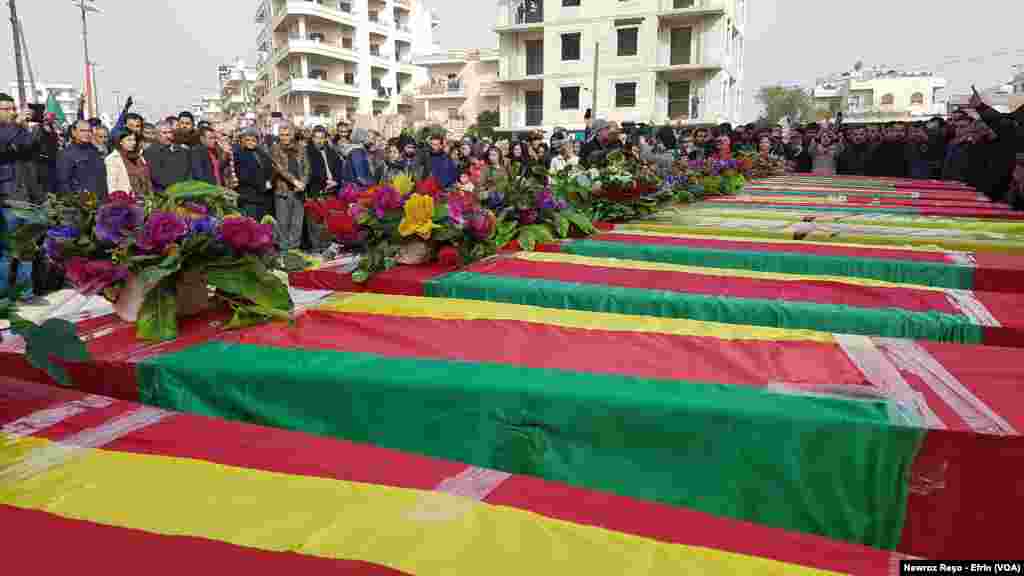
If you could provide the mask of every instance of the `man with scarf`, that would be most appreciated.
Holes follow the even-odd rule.
[[[868,141],[868,136],[865,128],[861,127],[850,128],[847,143],[837,158],[837,173],[843,175],[865,175],[872,164],[872,160],[874,153],[875,145]]]
[[[71,132],[71,143],[62,153],[58,162],[58,194],[63,195],[79,194],[86,191],[94,193],[99,204],[105,202],[107,195],[107,180],[105,163],[92,141],[93,129],[89,123],[80,119],[73,126]]]
[[[401,159],[403,166],[403,170],[410,173],[416,173],[420,162],[418,151],[415,140],[407,135],[404,135],[399,138],[398,144],[402,154]]]
[[[250,127],[241,131],[240,146],[233,152],[237,174],[237,185],[239,194],[238,205],[242,213],[259,221],[266,215],[272,215],[274,210],[274,195],[271,189],[271,180],[274,175],[273,159],[258,145],[259,132],[254,128]]]
[[[313,198],[322,197],[337,192],[340,178],[343,171],[343,161],[329,141],[327,129],[322,126],[317,126],[313,131],[311,141],[307,148],[307,160],[309,168],[309,184],[306,193]],[[322,253],[327,246],[324,234],[326,227],[309,219],[305,219],[309,250],[315,253]]]
[[[305,150],[296,144],[293,138],[293,127],[287,124],[280,127],[277,142],[271,147],[271,156],[274,162],[275,172],[273,180],[275,193],[275,217],[277,221],[276,233],[280,250],[284,252],[300,248],[304,216],[304,202],[305,192],[310,179],[310,172]]]
[[[228,165],[220,146],[220,134],[211,126],[205,126],[199,129],[200,145],[190,149],[191,161],[191,179],[200,180],[216,186],[228,187]]]
[[[147,148],[143,156],[149,165],[155,190],[160,192],[177,183],[192,179],[192,166],[190,148],[187,143],[191,133],[185,129],[180,129],[176,132],[174,128],[169,122],[165,121],[159,128],[158,144]]]

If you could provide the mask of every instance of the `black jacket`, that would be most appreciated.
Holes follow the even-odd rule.
[[[190,148],[191,173],[190,176],[192,180],[198,180],[206,182],[210,184],[224,186],[226,181],[227,176],[228,164],[222,160],[219,153],[215,153],[216,162],[218,163],[222,182],[218,183],[215,177],[214,166],[210,159],[208,149],[204,146]]]
[[[60,154],[57,170],[58,194],[75,194],[87,191],[95,193],[99,203],[104,202],[107,196],[107,182],[106,167],[103,159],[93,144],[71,144]]]
[[[868,174],[872,176],[889,177],[906,177],[907,173],[906,160],[905,154],[907,145],[903,142],[883,142],[878,145],[873,154],[869,167]]]
[[[325,191],[325,187],[328,180],[328,173],[324,161],[325,155],[330,168],[330,173],[333,177],[334,181],[340,183],[342,179],[344,165],[343,161],[333,147],[325,144],[322,155],[313,143],[309,143],[307,147],[307,159],[310,169],[310,181],[307,193],[311,196],[322,196]]]
[[[986,187],[983,191],[991,198],[999,200],[1005,199],[1009,190],[1015,165],[1016,154],[1024,151],[1024,122],[1019,121],[1024,114],[1002,114],[988,106],[984,104],[976,109],[982,119],[997,135],[997,139],[986,146],[987,165],[984,167],[990,172],[980,185]]]
[[[150,168],[155,190],[161,191],[177,183],[187,181],[192,178],[192,159],[189,147],[176,144],[170,145],[157,144],[146,149],[143,155]]]
[[[810,173],[813,168],[813,160],[807,147],[802,146],[799,151],[792,146],[786,145],[784,149],[784,156],[787,161],[794,163],[794,171],[800,173]]]
[[[243,150],[236,147],[234,152],[236,173],[238,179],[239,205],[261,205],[272,210],[274,199],[274,193],[268,186],[274,173],[272,159],[262,148],[258,147],[253,150]]]
[[[843,175],[864,175],[868,174],[872,162],[874,146],[870,142],[857,145],[853,144],[848,144],[841,153],[837,160],[837,173]]]
[[[595,137],[585,142],[581,148],[579,156],[582,164],[587,167],[596,161],[600,162],[609,152],[623,148],[621,142],[617,140],[601,143],[599,139]]]

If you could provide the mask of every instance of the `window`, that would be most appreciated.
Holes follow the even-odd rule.
[[[691,51],[692,29],[688,27],[684,28],[672,28],[670,35],[670,65],[681,65],[690,64],[691,56]]]
[[[543,74],[543,40],[529,40],[525,41],[526,63],[526,75],[529,76]]]
[[[562,0],[562,6],[565,7],[579,7],[581,4],[581,0]]]
[[[678,82],[670,82],[668,86],[668,115],[670,119],[685,118],[689,118],[690,81],[680,81]]]
[[[673,5],[673,9],[685,9],[694,7],[694,0],[674,0]]]
[[[923,93],[917,92],[912,95],[910,101],[912,105],[924,105],[924,97]]]
[[[894,95],[890,93],[882,96],[880,104],[883,106],[890,106],[894,105]]]
[[[561,88],[560,110],[578,110],[579,106],[580,86],[566,86]]]
[[[630,82],[626,83],[615,83],[615,106],[618,108],[630,108],[636,106],[636,92],[637,84],[634,82]]]
[[[539,91],[526,91],[525,95],[526,113],[525,122],[527,126],[538,126],[542,124],[543,120],[543,93]]]
[[[634,27],[630,28],[619,28],[617,31],[617,56],[635,56],[638,52],[638,28]]]
[[[580,51],[581,33],[571,33],[567,34],[562,34],[561,57],[562,61],[571,61],[580,60]]]

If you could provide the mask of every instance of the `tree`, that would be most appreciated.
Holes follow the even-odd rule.
[[[765,110],[763,116],[770,124],[776,125],[783,119],[787,119],[790,124],[801,123],[812,121],[816,117],[813,100],[810,93],[799,87],[789,88],[778,86],[765,86],[760,89],[757,95],[757,101],[763,105]]]
[[[485,110],[477,114],[476,123],[467,128],[466,134],[481,138],[494,138],[494,129],[500,125],[499,113],[497,111]]]

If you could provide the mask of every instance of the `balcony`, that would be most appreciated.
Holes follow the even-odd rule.
[[[417,90],[417,98],[424,99],[455,98],[464,98],[466,95],[464,86],[461,80],[455,79],[420,86]]]
[[[542,0],[513,0],[505,10],[499,10],[498,24],[494,27],[497,32],[512,31],[543,30],[544,17]]]
[[[663,22],[672,23],[680,23],[693,22],[702,18],[721,16],[725,14],[725,9],[720,0],[659,0],[658,18]]]
[[[392,24],[392,22],[383,15],[382,16],[379,12],[371,11],[368,14],[368,19],[370,24],[385,35],[389,32]]]
[[[488,97],[501,96],[505,93],[502,84],[496,81],[492,81],[490,82],[484,82],[479,85],[478,92],[482,96]]]
[[[346,44],[342,38],[338,43],[327,42],[321,38],[313,38],[311,34],[309,38],[290,37],[287,45],[276,51],[272,60],[275,64],[288,52],[311,54],[324,57],[356,63],[359,63],[358,45],[350,42]]]
[[[322,19],[335,24],[344,24],[355,28],[358,24],[350,2],[338,2],[325,0],[318,2],[311,0],[291,0],[275,3],[274,10],[273,29],[277,31],[290,16],[307,16]]]
[[[291,78],[278,83],[271,92],[274,99],[279,99],[289,94],[322,94],[338,96],[345,96],[356,98],[360,96],[358,85],[350,85],[320,78]]]

